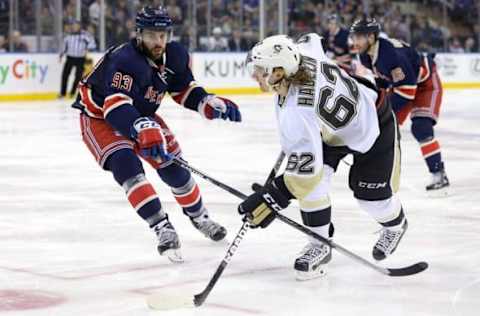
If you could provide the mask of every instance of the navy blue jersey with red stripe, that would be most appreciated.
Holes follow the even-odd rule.
[[[399,40],[379,37],[376,43],[368,53],[361,54],[360,58],[363,65],[373,70],[379,88],[390,89],[394,92],[390,95],[390,100],[395,111],[399,110],[411,100],[415,98],[417,85],[427,80],[430,76],[430,70],[433,64],[433,60],[428,56],[421,54],[404,42]]]
[[[192,110],[197,110],[199,102],[208,94],[204,89],[196,85],[190,66],[190,57],[185,48],[176,42],[169,42],[166,46],[165,52],[159,61],[155,62],[145,56],[137,45],[135,39],[108,50],[89,75],[82,80],[79,87],[79,103],[85,113],[89,116],[100,119],[104,119],[125,136],[129,137],[131,126],[136,119],[142,116],[148,116],[153,117],[160,105],[165,93],[169,92],[176,102]]]
[[[341,56],[349,54],[349,49],[348,40],[349,34],[348,30],[344,29],[345,28],[340,28],[336,34],[331,34],[327,30],[323,35],[326,44],[325,51],[328,52],[332,52],[336,56]]]

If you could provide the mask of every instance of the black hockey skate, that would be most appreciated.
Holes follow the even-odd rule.
[[[301,281],[308,280],[323,276],[326,274],[326,266],[331,260],[332,255],[331,253],[331,249],[328,245],[322,244],[316,244],[310,243],[302,250],[301,254],[295,261],[294,266],[296,277],[296,279]]]
[[[195,218],[191,218],[191,221],[194,227],[197,229],[207,237],[214,241],[218,241],[223,240],[227,233],[227,230],[222,226],[209,218],[208,214],[205,213]]]
[[[441,196],[445,196],[448,195],[448,188],[450,184],[442,163],[442,167],[440,171],[433,173],[432,174],[432,180],[430,184],[426,186],[426,190],[429,196],[437,197]]]
[[[372,255],[375,260],[382,260],[384,259],[395,251],[401,239],[405,233],[408,227],[408,223],[406,219],[403,224],[400,228],[393,229],[388,227],[383,227],[381,231],[380,230],[380,235],[379,239],[373,248]]]
[[[177,263],[180,262],[184,262],[180,250],[180,243],[179,238],[174,228],[170,222],[167,217],[155,225],[153,229],[158,239],[158,244],[157,249],[160,255],[166,255],[170,261]]]

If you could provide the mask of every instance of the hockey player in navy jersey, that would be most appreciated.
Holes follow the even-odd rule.
[[[165,94],[169,93],[177,103],[188,109],[196,111],[207,120],[220,119],[241,122],[241,116],[237,106],[230,100],[207,93],[203,88],[195,83],[190,66],[191,61],[188,53],[179,43],[170,41],[172,21],[164,8],[145,7],[136,14],[136,38],[128,42],[108,50],[92,71],[79,85],[79,96],[74,106],[82,110],[80,121],[83,140],[102,168],[112,173],[115,180],[124,190],[128,200],[137,213],[148,223],[158,237],[158,250],[161,255],[167,255],[171,261],[182,261],[179,238],[153,187],[146,178],[140,157],[156,169],[159,176],[170,187],[175,198],[196,229],[216,242],[226,237],[226,229],[211,219],[203,203],[199,189],[190,172],[172,163],[171,157],[181,157],[181,149],[173,134],[161,117],[155,114]]]
[[[349,39],[349,31],[341,25],[340,17],[336,14],[331,14],[327,19],[327,23],[328,29],[323,35],[327,56],[332,59],[340,66],[343,68],[349,68],[350,63],[352,58],[350,54]]]
[[[410,114],[411,122],[411,132],[420,145],[421,151],[432,177],[431,183],[426,186],[426,190],[433,195],[444,195],[449,184],[441,154],[439,143],[435,137],[434,127],[438,121],[442,97],[442,85],[436,70],[436,65],[430,56],[421,54],[404,42],[394,39],[379,37],[380,26],[375,19],[363,19],[355,21],[350,29],[355,49],[359,51],[362,64],[374,72],[378,86],[389,90],[389,97],[399,125],[403,123]]]

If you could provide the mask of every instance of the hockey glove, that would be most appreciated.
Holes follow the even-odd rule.
[[[265,228],[276,218],[276,212],[283,210],[290,204],[289,199],[277,188],[272,184],[270,184],[265,187],[257,188],[256,192],[251,195],[239,205],[238,210],[239,214],[245,215],[245,219],[249,221],[253,228],[260,226],[261,228]]]
[[[210,120],[214,119],[218,119],[229,120],[235,122],[241,122],[241,114],[239,110],[237,105],[231,100],[213,95],[206,95],[200,103],[198,108],[198,112],[205,118]]]
[[[141,117],[134,121],[131,131],[132,137],[136,140],[140,149],[140,155],[147,158],[152,158],[157,161],[162,161],[162,162],[170,160],[171,158],[166,149],[166,140],[164,135],[163,135],[161,126],[154,120],[148,117]]]

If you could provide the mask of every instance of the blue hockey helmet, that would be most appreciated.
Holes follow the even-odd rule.
[[[350,34],[368,34],[373,33],[377,38],[379,34],[381,29],[380,24],[373,18],[364,18],[355,21],[350,28]]]
[[[137,13],[135,21],[137,31],[140,31],[144,29],[151,29],[160,30],[171,31],[172,25],[172,21],[166,9],[161,6],[156,8],[149,6],[145,6]]]

